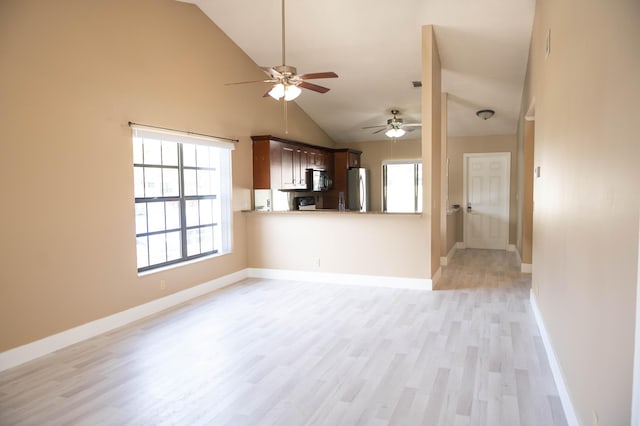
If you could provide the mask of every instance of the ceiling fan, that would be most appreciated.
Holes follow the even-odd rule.
[[[338,78],[337,74],[333,72],[326,72],[310,73],[298,75],[296,67],[286,65],[285,54],[285,0],[282,0],[282,65],[270,67],[260,67],[260,69],[268,75],[269,79],[230,83],[225,84],[227,85],[257,83],[273,83],[272,87],[263,97],[270,96],[277,100],[284,98],[285,101],[291,101],[299,96],[302,88],[321,93],[326,93],[331,89],[305,81],[311,79]]]
[[[387,125],[380,125],[363,127],[362,129],[368,129],[381,128],[373,132],[373,134],[376,134],[386,130],[385,134],[387,137],[394,138],[402,137],[406,132],[414,131],[416,127],[420,127],[423,125],[420,123],[404,123],[402,118],[398,118],[397,116],[400,112],[396,109],[392,109],[390,113],[394,116],[387,120]]]

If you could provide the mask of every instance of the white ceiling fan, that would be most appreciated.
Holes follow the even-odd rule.
[[[374,131],[373,134],[376,134],[385,131],[385,135],[390,138],[398,138],[404,136],[406,132],[410,132],[414,131],[416,127],[420,127],[423,125],[420,123],[404,123],[402,118],[397,117],[400,113],[398,109],[393,109],[390,111],[393,116],[392,118],[388,119],[386,125],[380,125],[363,127],[362,129],[370,129],[379,128],[379,130]]]
[[[302,88],[321,93],[327,93],[330,89],[319,85],[307,82],[306,80],[314,79],[337,78],[337,74],[333,72],[324,72],[310,73],[298,75],[296,67],[286,65],[285,54],[285,0],[282,0],[282,65],[270,67],[260,67],[260,69],[268,75],[269,79],[230,83],[225,84],[228,85],[258,83],[272,83],[273,85],[270,90],[265,93],[263,97],[270,96],[277,100],[284,98],[285,101],[291,101],[299,96]]]

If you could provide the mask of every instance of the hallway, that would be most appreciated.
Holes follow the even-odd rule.
[[[456,251],[448,266],[443,267],[442,275],[433,290],[474,289],[485,288],[517,288],[526,291],[527,298],[531,282],[531,274],[522,274],[515,252],[500,250],[470,249],[462,249]]]

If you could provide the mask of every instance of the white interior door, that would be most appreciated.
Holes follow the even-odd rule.
[[[464,154],[464,206],[464,222],[465,246],[471,248],[496,249],[506,249],[508,244],[509,216],[510,152],[504,153],[494,153]]]

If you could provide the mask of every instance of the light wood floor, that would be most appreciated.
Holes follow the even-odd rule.
[[[0,374],[0,425],[162,425],[166,424],[187,425],[456,425],[519,426],[566,425],[565,419],[529,302],[529,278],[518,273],[512,252],[466,250],[457,253],[442,277],[441,285],[457,289],[431,292],[262,280],[248,280],[140,322],[65,349]]]

